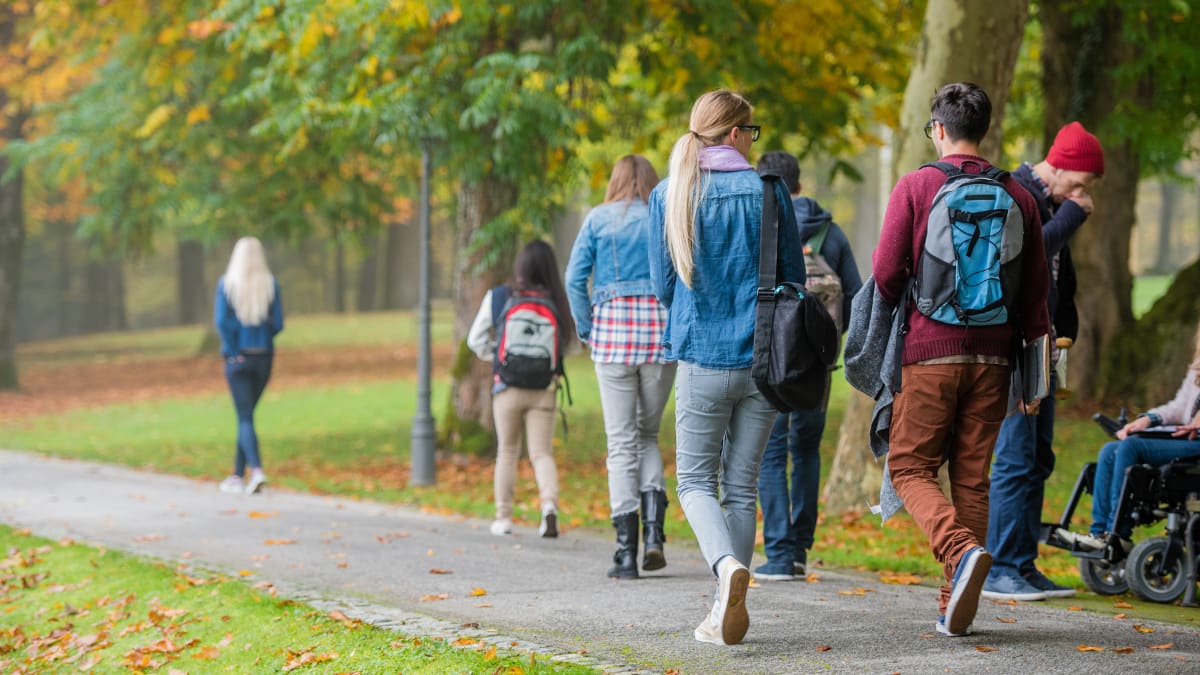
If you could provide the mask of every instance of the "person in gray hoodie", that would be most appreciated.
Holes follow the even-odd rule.
[[[826,410],[820,409],[777,414],[761,462],[758,486],[763,518],[764,550],[768,561],[755,569],[755,578],[761,580],[789,580],[806,573],[807,552],[813,545],[817,517],[820,471],[820,444],[826,420]],[[838,306],[828,308],[838,322],[840,331],[845,332],[851,301],[863,284],[847,237],[828,212],[815,200],[801,195],[800,170],[796,157],[787,152],[771,151],[763,154],[757,165],[758,172],[778,175],[790,192],[800,239],[803,243],[809,288],[823,281],[823,277],[836,277],[842,297],[833,300]],[[792,464],[790,491],[787,470],[789,454]]]

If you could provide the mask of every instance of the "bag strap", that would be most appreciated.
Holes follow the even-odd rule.
[[[810,247],[813,254],[820,255],[824,243],[828,234],[831,225],[831,221],[826,221],[815,235],[806,242]]]
[[[507,285],[500,285],[493,288],[491,292],[491,309],[493,326],[498,329],[503,321],[503,310],[507,302],[509,294],[509,289]]]
[[[779,227],[779,212],[775,188],[780,178],[772,174],[764,174],[762,178],[763,182],[763,208],[761,229],[758,292],[760,302],[765,299],[764,292],[773,300],[777,277],[777,266]]]

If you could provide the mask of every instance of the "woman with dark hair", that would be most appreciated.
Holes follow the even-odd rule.
[[[515,260],[512,279],[508,284],[495,287],[486,293],[468,334],[467,344],[479,358],[493,363],[493,413],[498,442],[498,451],[494,476],[496,516],[490,531],[497,536],[512,534],[513,496],[523,425],[525,438],[539,491],[542,515],[538,534],[551,539],[558,536],[557,521],[558,478],[552,448],[558,376],[562,375],[563,349],[575,339],[572,321],[564,320],[567,298],[553,250],[545,241],[535,240],[524,247]]]
[[[676,363],[667,360],[662,345],[667,310],[654,297],[649,274],[649,229],[647,199],[659,179],[650,161],[639,155],[626,155],[614,164],[604,203],[589,211],[573,247],[566,274],[572,315],[580,338],[589,344],[600,390],[607,442],[607,468],[612,521],[616,532],[617,548],[608,577],[631,580],[638,577],[638,512],[640,503],[645,550],[642,566],[647,571],[665,568],[663,514],[667,503],[662,456],[657,442],[662,415],[674,378]]]
[[[718,585],[711,610],[692,634],[697,641],[721,645],[739,644],[750,625],[745,602],[757,522],[757,485],[761,458],[776,412],[751,379],[758,288],[764,185],[773,185],[781,222],[795,222],[790,196],[780,180],[765,184],[746,158],[761,129],[752,121],[753,109],[747,100],[732,91],[718,90],[704,94],[693,104],[688,129],[676,142],[670,157],[669,176],[652,191],[649,203],[651,235],[650,271],[653,291],[669,312],[664,341],[667,357],[679,360],[676,381],[676,459],[679,501]],[[804,283],[805,271],[797,228],[783,227],[778,229],[777,279],[781,281]]]
[[[225,374],[235,406],[238,421],[234,472],[219,484],[222,492],[254,494],[266,483],[253,419],[254,411],[270,377],[272,366],[275,336],[283,329],[283,314],[279,285],[266,262],[262,244],[255,237],[243,237],[235,244],[226,272],[217,282],[214,304],[214,322],[221,339],[221,352],[225,360]],[[250,475],[244,478],[247,467]]]

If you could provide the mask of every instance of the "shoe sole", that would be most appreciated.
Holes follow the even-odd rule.
[[[699,642],[721,646],[725,646],[726,643],[722,642],[719,637],[709,634],[698,627],[694,631],[693,636],[695,640]]]
[[[1076,589],[1064,589],[1062,590],[1047,590],[1043,592],[1047,598],[1066,598],[1076,596]]]
[[[961,633],[951,633],[945,625],[941,623],[935,623],[936,632],[948,637],[963,637],[969,635],[970,631],[968,630]]]
[[[728,585],[728,593],[724,601],[724,615],[721,623],[722,629],[722,639],[726,645],[733,645],[741,642],[748,630],[749,618],[745,602],[750,576],[749,571],[743,567],[739,567],[731,573]]]
[[[646,571],[652,571],[664,568],[666,564],[665,556],[662,550],[650,549],[645,552],[642,569]]]
[[[965,567],[960,574],[960,582],[956,584],[946,610],[946,628],[950,633],[964,634],[971,624],[977,612],[980,595],[992,563],[992,555],[985,551],[979,551],[965,562]]]
[[[1048,593],[1040,591],[1033,593],[1007,593],[982,590],[980,593],[980,597],[993,600],[1002,601],[1014,600],[1015,601],[1038,601],[1043,600],[1049,597]]]
[[[753,577],[757,580],[776,581],[793,581],[797,577],[793,574],[765,574],[756,572]]]

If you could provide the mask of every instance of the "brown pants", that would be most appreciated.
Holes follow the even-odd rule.
[[[552,445],[556,406],[555,387],[538,390],[509,387],[493,397],[493,412],[498,441],[498,452],[494,475],[494,494],[497,518],[511,518],[513,510],[513,495],[519,457],[521,451],[522,421],[530,459],[533,466],[543,511],[556,508],[558,493],[558,480]]]
[[[1010,372],[1007,366],[979,364],[904,365],[902,370],[902,391],[895,396],[887,462],[892,482],[905,507],[928,538],[935,559],[942,564],[946,582],[951,580],[958,561],[967,550],[985,543],[988,523],[989,468],[994,445],[1006,411]],[[951,499],[947,498],[938,484],[937,473],[942,463],[948,463]],[[939,611],[944,615],[951,588],[948,583],[940,588]]]

